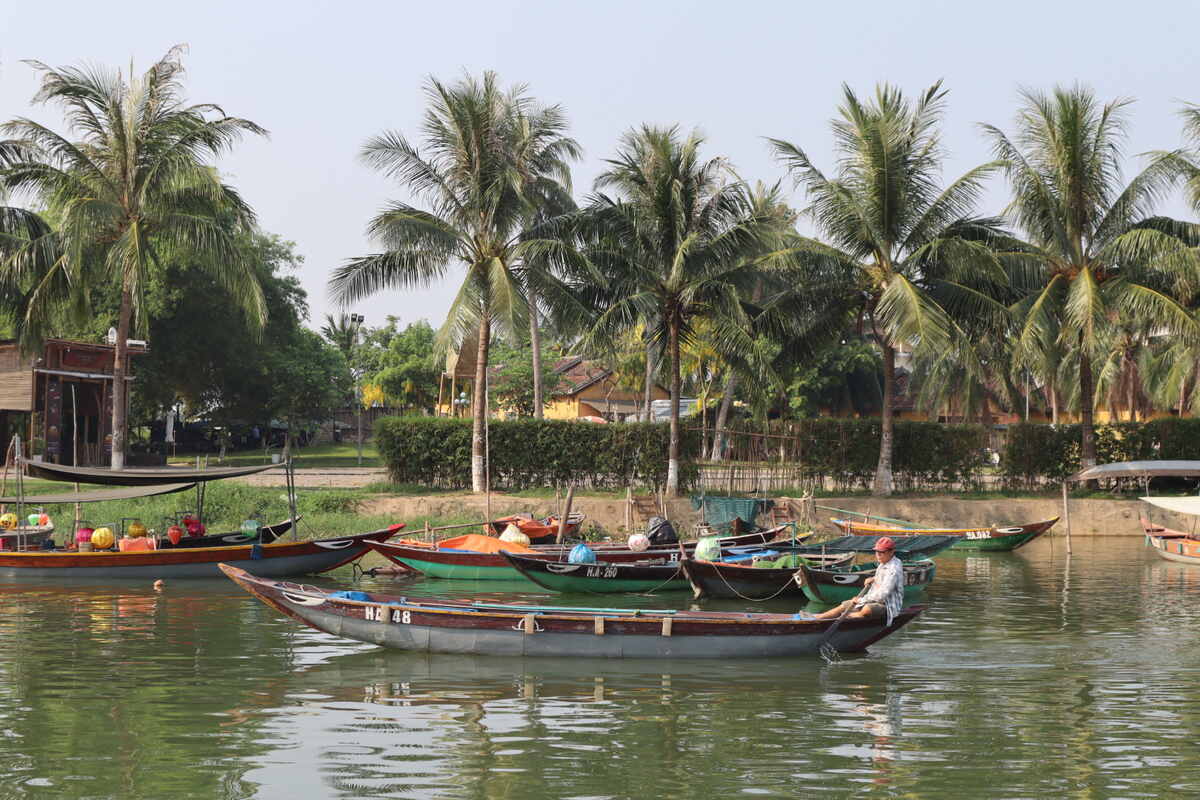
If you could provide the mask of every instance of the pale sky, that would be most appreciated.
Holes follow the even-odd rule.
[[[575,195],[582,200],[622,132],[642,122],[699,127],[708,138],[707,154],[727,156],[746,179],[773,181],[785,176],[770,154],[763,137],[785,138],[806,149],[825,170],[833,169],[828,121],[839,102],[842,81],[867,94],[878,81],[891,81],[913,95],[941,77],[951,92],[944,128],[947,180],[990,158],[975,124],[989,121],[1010,131],[1019,86],[1043,88],[1079,81],[1092,86],[1101,98],[1134,97],[1129,154],[1180,146],[1179,108],[1185,101],[1200,102],[1196,40],[1200,6],[1190,2],[924,2],[572,2],[287,2],[207,0],[201,3],[61,0],[55,4],[1,0],[0,5],[0,117],[31,116],[62,129],[57,111],[28,105],[37,85],[29,57],[57,66],[90,62],[144,69],[175,43],[186,43],[189,100],[215,103],[270,130],[269,140],[248,139],[218,165],[257,210],[262,228],[298,243],[315,327],[331,307],[324,288],[330,269],[347,258],[372,251],[364,233],[366,222],[388,198],[404,197],[402,190],[359,164],[357,154],[366,138],[390,127],[417,141],[424,79],[496,70],[505,84],[524,83],[540,102],[563,104],[585,155],[575,170]],[[441,324],[462,272],[425,291],[382,294],[354,308],[376,326],[389,314]],[[1004,185],[996,184],[983,211],[997,213],[1007,200]],[[1187,214],[1179,201],[1164,209],[1175,215]]]

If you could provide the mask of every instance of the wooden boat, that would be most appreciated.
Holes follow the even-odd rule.
[[[260,574],[278,577],[319,573],[350,563],[367,552],[369,544],[383,541],[397,533],[404,525],[393,525],[384,529],[351,536],[306,541],[179,548],[134,552],[99,551],[83,552],[64,550],[13,552],[0,552],[0,576],[34,576],[68,578],[141,578],[151,580],[162,578],[209,578],[222,576],[217,566],[223,562],[252,567]]]
[[[575,564],[507,552],[502,552],[503,556],[520,574],[543,588],[558,592],[611,593],[635,592],[643,593],[684,589],[689,586],[680,566],[680,562],[659,558],[624,563],[600,562],[593,564]]]
[[[834,518],[831,523],[848,535],[884,535],[894,538],[907,536],[930,535],[954,536],[959,540],[952,545],[954,550],[1011,551],[1022,547],[1045,533],[1058,521],[1057,517],[1048,520],[1014,526],[958,529],[921,527],[907,528],[893,525]]]
[[[158,537],[157,546],[158,550],[185,548],[222,546],[227,545],[256,543],[265,544],[273,542],[285,535],[292,527],[292,520],[286,520],[279,523],[260,527],[258,533],[253,535],[243,533],[238,531],[197,536],[184,536],[178,544],[173,544],[165,537]]]
[[[688,558],[681,561],[681,567],[697,599],[708,597],[753,600],[758,601],[780,597],[799,597],[804,593],[794,579],[799,566],[773,567],[757,566],[741,562],[715,562]],[[803,555],[803,559],[823,568],[837,567],[854,561],[854,552],[824,554],[808,553]]]
[[[373,542],[371,548],[392,562],[418,571],[429,577],[442,578],[484,580],[520,580],[524,577],[500,552],[486,553],[445,547],[445,542],[434,544],[395,542]],[[679,561],[681,551],[692,552],[697,542],[686,542],[662,548],[652,548],[641,552],[633,551],[623,544],[588,544],[596,552],[598,560],[612,563],[623,563],[659,559],[669,562]],[[720,539],[721,547],[757,544],[772,541],[786,526],[747,533]],[[566,562],[571,545],[539,547],[522,555],[545,560]],[[519,548],[510,548],[515,552],[520,552]]]
[[[422,600],[363,592],[329,592],[307,585],[263,579],[231,565],[220,566],[227,576],[248,592],[275,609],[318,630],[350,639],[404,650],[463,653],[496,656],[548,656],[555,657],[720,659],[798,656],[817,653],[833,621],[798,619],[798,615],[664,610],[632,610],[456,602],[448,600]],[[828,645],[842,653],[859,652],[911,621],[923,611],[922,605],[904,609],[889,626],[881,620],[844,619],[829,638]]]
[[[875,574],[876,564],[863,564],[843,569],[826,569],[812,568],[802,565],[796,574],[796,582],[800,584],[805,596],[812,602],[834,605],[856,597],[862,591],[864,581]],[[934,578],[936,567],[932,560],[919,560],[903,564],[905,579],[904,591],[906,600],[912,595],[924,589]]]
[[[1147,544],[1153,548],[1158,555],[1165,559],[1181,563],[1200,565],[1200,540],[1188,533],[1157,525],[1142,517],[1140,521],[1146,537]]]
[[[484,528],[485,534],[498,537],[502,534],[509,524],[513,524],[530,539],[531,544],[552,544],[556,542],[559,533],[560,517],[553,515],[539,521],[529,514],[516,514],[485,523]],[[586,515],[580,512],[574,512],[569,515],[563,528],[563,538],[577,535]]]

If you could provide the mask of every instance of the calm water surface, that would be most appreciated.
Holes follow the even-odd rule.
[[[297,627],[225,582],[172,582],[161,595],[140,584],[74,586],[10,581],[0,590],[0,798],[322,798],[326,797],[609,798],[699,798],[741,795],[857,797],[1156,797],[1200,795],[1200,570],[1159,560],[1136,538],[1077,540],[1069,560],[1062,542],[1039,541],[1015,554],[944,555],[923,617],[864,656],[827,664],[819,659],[725,663],[511,659],[390,653]],[[546,597],[519,586],[379,578],[362,585],[412,595],[435,592],[527,599]],[[603,605],[686,606],[686,593],[605,601]],[[595,605],[595,597],[558,598],[553,601]]]

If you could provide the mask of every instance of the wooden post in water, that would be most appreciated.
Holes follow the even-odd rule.
[[[560,518],[556,541],[557,543],[561,544],[563,540],[567,519],[570,516],[573,502],[574,492],[574,486],[573,484],[568,487],[568,491],[566,496],[564,512]]]
[[[1065,480],[1062,484],[1062,492],[1063,514],[1066,530],[1067,550],[1068,556],[1072,551],[1071,524],[1068,500],[1068,485]]]
[[[633,498],[631,485],[627,485],[625,515],[625,523],[627,535],[633,532]]]

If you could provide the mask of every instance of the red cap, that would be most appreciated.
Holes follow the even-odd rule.
[[[876,552],[883,551],[894,551],[895,547],[894,541],[890,537],[886,537],[879,538],[875,544],[874,549]]]

